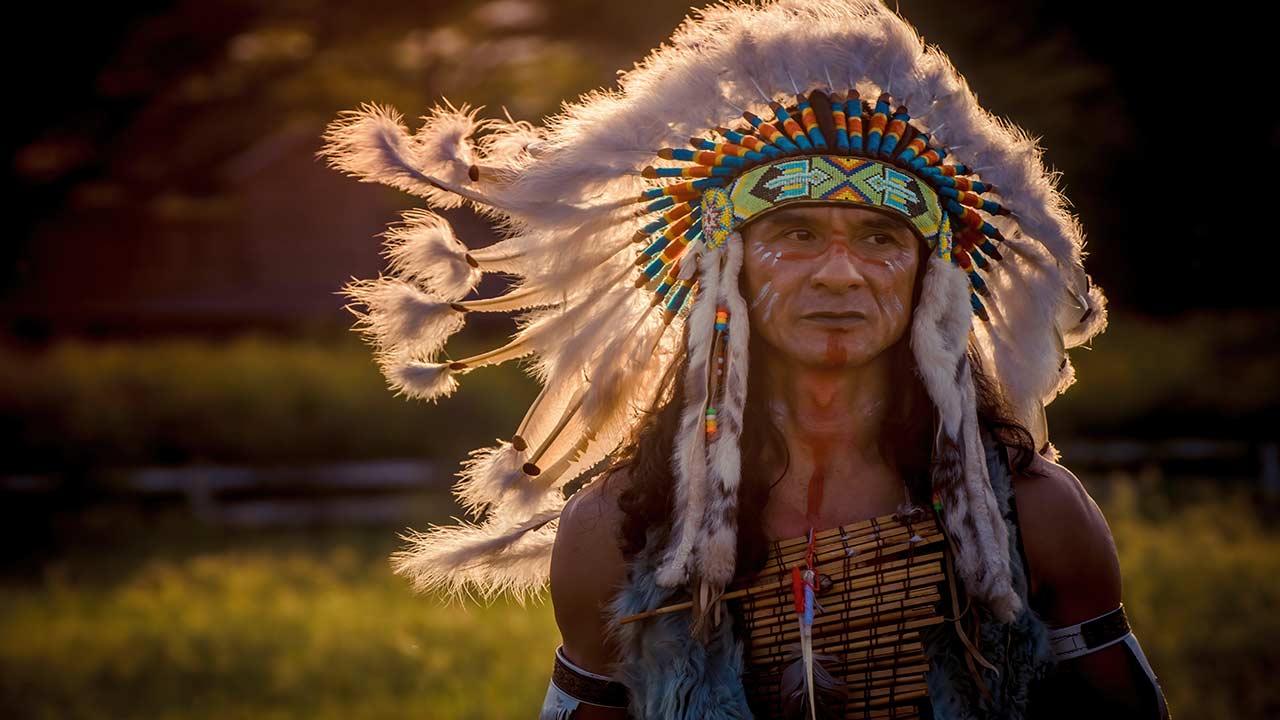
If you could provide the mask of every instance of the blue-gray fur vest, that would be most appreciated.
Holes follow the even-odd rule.
[[[614,677],[629,688],[631,696],[630,715],[641,720],[728,720],[753,718],[743,686],[743,641],[735,634],[732,613],[726,614],[705,647],[690,635],[689,613],[672,613],[621,626],[616,620],[675,602],[678,590],[659,588],[654,580],[656,531],[646,549],[637,555],[629,569],[627,586],[617,595],[610,609],[622,657]],[[978,601],[971,604],[982,624],[978,646],[983,656],[999,670],[999,674],[974,663],[989,692],[980,692],[966,660],[966,650],[951,622],[933,626],[923,638],[931,666],[927,674],[929,700],[935,720],[1020,719],[1027,716],[1031,688],[1050,670],[1052,662],[1046,627],[1027,602],[1028,585],[1015,524],[1010,473],[1004,449],[988,433],[982,433],[992,487],[1008,530],[1014,588],[1025,605],[1022,614],[1010,624],[999,623]]]

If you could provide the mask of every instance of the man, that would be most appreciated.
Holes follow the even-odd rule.
[[[894,349],[907,333],[917,289],[921,245],[908,224],[872,210],[831,205],[777,210],[742,230],[746,245],[745,296],[754,298],[751,331],[766,338],[764,389],[792,462],[768,496],[762,531],[773,538],[789,538],[806,532],[805,483],[819,466],[825,470],[827,493],[817,523],[825,528],[892,513],[904,497],[902,473],[882,455],[879,438],[888,411],[903,394],[892,384]],[[1068,627],[1105,614],[1120,605],[1120,572],[1111,534],[1099,509],[1071,471],[1037,454],[1015,478],[1017,510],[1029,565],[1031,607],[1049,625]],[[562,515],[552,561],[551,588],[566,661],[605,678],[620,656],[608,628],[608,608],[627,581],[625,557],[617,541],[627,517],[619,502],[628,489],[625,465],[609,483],[593,485],[570,500]],[[1119,717],[1157,717],[1155,689],[1130,662],[1125,646],[1117,644],[1059,664],[1052,679],[1032,699],[1030,717],[1075,717],[1085,713]],[[627,710],[582,703],[573,718],[626,718]]]
[[[435,214],[414,211],[390,235],[391,275],[349,287],[390,386],[410,396],[433,400],[454,391],[461,376],[484,366],[527,357],[544,388],[510,439],[473,453],[455,493],[478,522],[431,528],[395,557],[396,567],[424,590],[532,593],[550,580],[563,643],[542,717],[746,717],[767,712],[743,679],[765,671],[784,686],[781,715],[866,717],[908,703],[937,717],[1023,717],[1085,698],[1088,711],[1162,707],[1158,687],[1123,616],[1115,554],[1104,520],[1049,444],[1043,406],[1075,380],[1066,349],[1084,343],[1105,327],[1105,299],[1081,265],[1082,235],[1028,136],[982,111],[960,75],[900,17],[869,0],[787,0],[759,5],[724,4],[704,11],[620,81],[619,92],[588,95],[542,129],[439,108],[411,135],[394,112],[369,106],[331,125],[325,154],[343,171],[411,191],[444,208],[466,202],[500,220],[506,239],[468,251]],[[798,641],[788,668],[768,667],[734,629],[764,617],[734,587],[769,559],[793,596],[774,595],[766,613]],[[503,347],[457,360],[440,354],[470,313],[522,311],[519,333]],[[889,578],[854,565],[898,553],[907,578],[930,578],[918,623],[890,627]],[[495,298],[465,299],[485,271],[514,274],[516,287]],[[884,674],[874,651],[882,632],[918,661]],[[827,542],[845,542],[857,520],[872,528],[840,554],[850,571],[831,575]],[[611,455],[616,463],[566,502],[566,489]],[[857,622],[823,607],[858,607]],[[780,541],[805,551],[783,562]]]

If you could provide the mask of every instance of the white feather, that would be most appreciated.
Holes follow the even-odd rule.
[[[717,125],[734,125],[743,108],[763,115],[767,101],[834,82],[851,84],[866,98],[888,88],[935,129],[938,142],[958,149],[952,159],[981,168],[981,179],[1000,186],[999,201],[1015,215],[990,219],[1007,238],[1005,258],[984,274],[994,297],[984,300],[994,321],[973,334],[978,359],[991,367],[1020,419],[1034,429],[1046,403],[1075,379],[1064,350],[1086,343],[1106,326],[1106,301],[1081,266],[1083,233],[1032,135],[982,109],[966,81],[937,48],[926,46],[916,31],[879,0],[782,0],[760,4],[729,2],[698,11],[664,44],[619,78],[618,90],[589,93],[538,128],[508,119],[479,122],[466,109],[438,108],[412,136],[393,110],[367,105],[329,125],[323,155],[345,172],[424,196],[434,206],[469,200],[494,219],[506,239],[471,253],[482,269],[513,273],[518,281],[505,298],[477,301],[475,311],[528,310],[519,318],[533,373],[547,386],[547,395],[525,425],[530,443],[540,442],[564,413],[585,372],[599,374],[598,349],[614,345],[647,300],[616,277],[630,260],[620,257],[642,220],[635,217],[637,194],[655,184],[638,175],[658,148],[677,146]],[[960,442],[966,404],[952,381],[962,346],[942,338],[967,338],[971,319],[965,277],[953,267],[930,274],[913,326],[912,346],[941,418],[940,430]],[[425,300],[400,286],[367,291],[377,307],[365,319],[382,356],[398,353],[424,364],[461,324],[461,315],[441,308],[473,279],[448,255],[423,260],[422,268],[442,268],[421,278],[439,295]],[[674,468],[679,509],[665,581],[686,577],[696,511],[705,507],[706,454],[699,408],[688,407],[682,420]],[[608,418],[607,428],[590,428],[575,419],[547,455],[565,471],[551,485],[584,470],[580,465],[626,434],[628,402],[613,391],[593,396],[590,415]],[[653,362],[607,373],[609,378],[641,378],[633,398],[657,386],[656,371],[687,352],[691,377],[705,378],[705,352],[714,309],[696,300],[687,311],[688,348],[662,337]],[[452,390],[453,377],[415,367],[417,381],[400,383],[429,395]],[[524,559],[510,566],[515,577],[537,577],[543,560],[530,540]],[[734,474],[728,454],[716,454],[720,483]],[[588,432],[596,435],[582,451],[576,448]],[[544,539],[552,524],[529,534]]]
[[[329,125],[324,135],[325,145],[319,154],[328,158],[330,165],[365,182],[380,182],[424,198],[434,206],[446,209],[456,207],[466,198],[491,206],[493,201],[466,189],[462,184],[431,176],[430,169],[449,171],[448,167],[440,165],[440,147],[424,147],[422,140],[412,137],[403,124],[401,115],[393,109],[366,103],[358,111],[347,111]]]
[[[422,291],[411,284],[395,278],[382,277],[372,280],[355,280],[346,285],[343,291],[353,303],[348,309],[358,318],[356,326],[380,352],[392,352],[428,361],[442,348],[449,336],[461,329],[465,322],[464,316],[451,307],[450,303]],[[362,305],[366,310],[360,311],[353,305]]]
[[[462,522],[445,526],[432,526],[424,532],[413,531],[400,537],[409,544],[391,556],[394,572],[407,576],[420,592],[441,592],[451,599],[469,596],[487,600],[507,592],[522,601],[542,588],[549,574],[550,549],[554,541],[556,522],[563,504],[561,500],[525,518],[492,517],[481,524]]]
[[[423,362],[405,358],[397,353],[390,353],[379,358],[380,367],[391,388],[398,393],[414,399],[434,401],[441,397],[451,395],[458,387],[457,379],[449,369],[447,364]]]
[[[487,509],[527,478],[522,469],[526,459],[525,453],[516,449],[511,442],[500,440],[497,446],[472,450],[459,473],[460,481],[455,485],[454,494],[465,510],[474,517],[478,517]]]
[[[464,104],[461,108],[455,108],[446,102],[445,106],[436,106],[423,119],[423,123],[413,137],[420,148],[419,157],[422,171],[452,184],[461,186],[471,182],[471,170],[475,158],[468,138],[488,124],[476,120],[477,111]]]
[[[404,224],[385,233],[386,241],[384,253],[388,260],[390,273],[407,280],[418,281],[433,294],[446,301],[459,300],[471,292],[482,277],[482,271],[468,262],[467,248],[454,234],[448,222],[437,214],[423,210],[411,210],[403,214]]]

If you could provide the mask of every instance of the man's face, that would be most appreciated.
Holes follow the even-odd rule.
[[[800,364],[835,369],[863,365],[896,343],[909,328],[914,283],[920,256],[919,241],[906,219],[859,207],[830,205],[791,207],[772,211],[743,228],[745,289],[752,331],[783,355]]]

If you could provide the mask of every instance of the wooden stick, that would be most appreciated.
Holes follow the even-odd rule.
[[[932,576],[940,572],[940,565],[932,565],[918,569],[913,564],[910,571],[904,569],[912,562],[904,559],[879,566],[857,566],[846,576],[838,574],[831,576],[834,581],[842,582],[841,591],[846,592],[874,587],[885,582],[902,580],[915,571],[923,575]],[[724,593],[719,599],[724,601],[773,593],[785,593],[784,597],[789,596],[791,590],[789,578],[784,584],[781,578],[770,578],[765,581]],[[626,624],[692,608],[692,599],[621,618],[619,624]],[[913,560],[920,563],[930,563],[943,557],[942,552],[919,556]],[[777,603],[763,598],[756,606],[767,607]]]
[[[868,545],[852,548],[858,551],[855,555],[848,555],[844,549],[837,548],[815,554],[815,569],[827,567],[851,565],[856,568],[874,568],[880,565],[911,559],[925,555],[939,554],[942,550],[941,544],[927,542],[909,543],[905,533],[898,537],[903,541],[884,546]],[[774,575],[786,575],[792,567],[803,567],[806,561],[801,554],[791,558],[781,558],[769,561],[768,566]],[[872,552],[878,547],[878,552]]]
[[[912,645],[918,636],[913,632],[922,627],[940,624],[929,617],[912,619],[896,627],[878,627],[863,631],[857,635],[843,634],[815,640],[813,644],[815,652],[822,651],[828,654],[858,652],[869,658],[884,657],[914,652]],[[748,656],[754,660],[762,660],[767,657],[776,662],[781,662],[789,651],[798,645],[798,637],[792,637],[782,642],[766,644],[752,641]]]
[[[919,641],[918,629],[940,624],[940,619],[927,617],[911,620],[896,628],[877,628],[871,632],[865,631],[857,636],[839,635],[825,638],[825,642],[814,641],[814,651],[829,654],[855,654],[860,657],[871,660],[921,653],[916,645]],[[763,662],[767,660],[776,663],[782,663],[789,649],[799,641],[794,638],[790,643],[773,644],[767,647],[752,643],[747,657],[753,662]]]
[[[942,552],[930,552],[909,559],[905,557],[878,565],[855,565],[846,570],[842,565],[818,565],[816,570],[830,578],[840,587],[837,592],[846,592],[860,579],[871,577],[891,578],[893,574],[900,578],[904,578],[910,573],[923,575],[942,573]],[[734,592],[748,591],[744,595],[751,598],[761,591],[781,591],[783,597],[791,598],[791,575],[778,574],[773,577],[761,579],[756,582]],[[723,600],[731,600],[730,594],[724,593]],[[860,587],[873,587],[861,583]],[[743,597],[736,593],[734,597]]]
[[[932,607],[915,607],[880,614],[865,619],[842,624],[837,632],[819,634],[815,632],[813,639],[815,648],[819,647],[819,641],[830,639],[837,643],[844,640],[871,637],[877,634],[895,633],[909,621],[932,616],[939,622],[944,621]],[[799,629],[797,624],[794,630],[782,633],[773,633],[753,643],[753,650],[799,641]],[[837,616],[833,618],[837,622],[843,619]]]
[[[941,587],[945,577],[940,568],[936,566],[922,569],[910,568],[883,574],[860,577],[849,580],[837,579],[838,591],[819,596],[818,601],[824,608],[833,607],[846,597],[850,601],[872,600],[899,592],[904,588]],[[784,608],[781,612],[786,615],[785,608],[794,607],[790,586],[776,588],[773,593],[763,592],[749,595],[745,601],[738,601],[746,610],[752,613]]]
[[[853,546],[848,550],[838,547],[815,552],[815,569],[833,566],[873,567],[886,563],[941,551],[943,547],[940,538],[933,541],[926,539],[919,542],[910,542],[907,534],[903,533],[895,538],[889,538],[891,544],[879,545],[873,543]],[[793,567],[805,567],[805,558],[803,554],[797,554],[792,557],[783,557],[770,560],[767,566],[774,574],[785,574]],[[849,555],[851,549],[855,554]]]
[[[937,614],[936,606],[941,602],[941,595],[934,589],[926,587],[914,589],[914,593],[894,597],[883,602],[865,603],[848,606],[836,605],[825,607],[823,613],[815,617],[814,623],[815,633],[824,632],[827,627],[832,626],[842,627],[846,624],[867,618],[886,617],[888,613],[914,608],[924,607]],[[759,633],[787,631],[796,626],[797,620],[793,614],[782,614],[745,623],[746,627],[753,633]]]
[[[789,594],[791,590],[789,583],[784,585],[778,580],[771,580],[767,582],[727,592],[720,597],[720,601],[725,601],[754,596],[767,596],[756,602],[756,607],[767,607],[786,602],[784,593]],[[906,570],[887,572],[877,575],[875,569],[861,568],[853,570],[849,577],[860,579],[852,580],[837,576],[833,580],[842,581],[842,593],[873,588],[885,582],[897,581],[907,578],[910,573]],[[626,624],[693,608],[693,601],[690,600],[623,617],[618,624]],[[938,568],[929,567],[918,571],[921,576],[932,578],[938,574]],[[775,596],[782,596],[785,600],[773,600],[768,598],[769,593]],[[906,561],[892,564],[898,566],[906,566]]]
[[[893,531],[899,531],[911,527],[921,531],[938,531],[938,524],[933,522],[921,522],[910,525],[890,519],[873,525],[871,521],[865,521],[852,526],[837,527],[817,532],[814,539],[815,544],[831,543],[836,544],[856,538],[874,537],[878,533],[882,534]],[[797,548],[803,548],[809,544],[807,535],[772,541],[769,545],[775,552],[783,552]]]
[[[855,548],[859,555],[867,554],[868,550],[880,546],[886,546],[889,542],[918,535],[923,539],[919,543],[931,543],[945,541],[945,536],[935,528],[917,528],[915,534],[905,525],[882,529],[880,533],[857,536],[852,536],[842,541],[837,538],[833,541],[815,542],[815,550],[821,555],[830,555],[834,553],[847,554],[849,548]],[[785,565],[803,561],[807,550],[807,545],[771,551],[768,556],[771,564],[775,564],[780,557]]]
[[[930,666],[928,662],[913,662],[915,663],[896,666],[891,665],[884,669],[872,672],[859,672],[857,668],[845,670],[845,674],[848,679],[845,683],[851,687],[860,686],[867,683],[878,683],[903,678],[912,678],[917,680],[927,672]],[[828,670],[832,667],[848,667],[849,663],[827,664]]]
[[[821,606],[821,612],[816,615],[815,624],[819,626],[840,620],[850,620],[872,614],[923,605],[936,605],[942,600],[937,583],[920,583],[892,593],[847,600],[836,598]],[[771,626],[788,627],[794,626],[797,618],[792,607],[780,605],[755,614],[743,624],[752,628],[766,628]]]
[[[887,708],[877,708],[864,711],[863,714],[855,716],[860,720],[922,720],[915,705],[902,707],[894,706]]]
[[[913,702],[925,696],[928,690],[927,683],[922,679],[916,682],[898,686],[881,688],[852,693],[843,706],[846,712],[860,710],[868,711],[878,708],[886,710],[890,707]],[[780,693],[775,693],[778,697],[775,709],[780,709]],[[848,717],[867,717],[862,712]]]
[[[897,646],[891,646],[871,641],[851,642],[847,645],[827,654],[838,655],[845,657],[856,657],[861,666],[877,666],[887,664],[923,661],[925,659],[923,647],[920,643],[917,631],[909,631],[902,635]],[[778,648],[771,651],[768,665],[757,665],[753,667],[766,667],[772,672],[781,673],[781,667],[787,656],[788,648]]]
[[[872,693],[873,697],[870,701],[858,702],[851,699],[845,705],[846,710],[856,710],[881,706],[890,703],[896,705],[915,701],[927,695],[927,683],[922,682],[899,688],[883,689]]]
[[[824,613],[833,612],[842,607],[856,607],[876,602],[880,599],[892,600],[895,595],[907,590],[938,589],[946,578],[940,567],[915,573],[914,567],[911,573],[902,571],[882,576],[885,581],[880,583],[869,582],[875,578],[866,578],[836,585],[838,591],[818,596],[817,600]],[[794,617],[793,600],[788,593],[785,597],[780,592],[773,597],[766,596],[762,598],[750,597],[742,604],[752,615],[747,622],[753,622],[757,618],[767,618],[775,616]]]
[[[883,664],[885,669],[872,672],[860,672],[861,668],[854,668],[846,673],[834,670],[851,665],[847,662],[827,662],[821,664],[849,689],[866,686],[879,685],[902,679],[917,681],[929,670],[929,663],[921,656],[909,664]],[[780,685],[781,673],[780,671],[769,680],[761,684]]]
[[[836,654],[838,659],[827,667],[842,668],[841,672],[851,677],[855,675],[862,677],[869,673],[882,672],[897,668],[919,668],[921,673],[927,672],[931,662],[926,656],[923,645],[913,644],[910,652],[904,655],[891,656],[867,659],[865,653],[845,652]]]
[[[896,520],[893,514],[827,529],[815,533],[815,542],[821,542],[828,539],[863,535],[869,533],[874,535],[877,525],[882,532],[892,527],[906,527],[907,523]],[[774,541],[775,546],[782,550],[797,545],[808,545],[808,534],[800,536]],[[937,530],[938,524],[932,515],[927,515],[923,520],[910,524],[920,530],[931,529]]]

